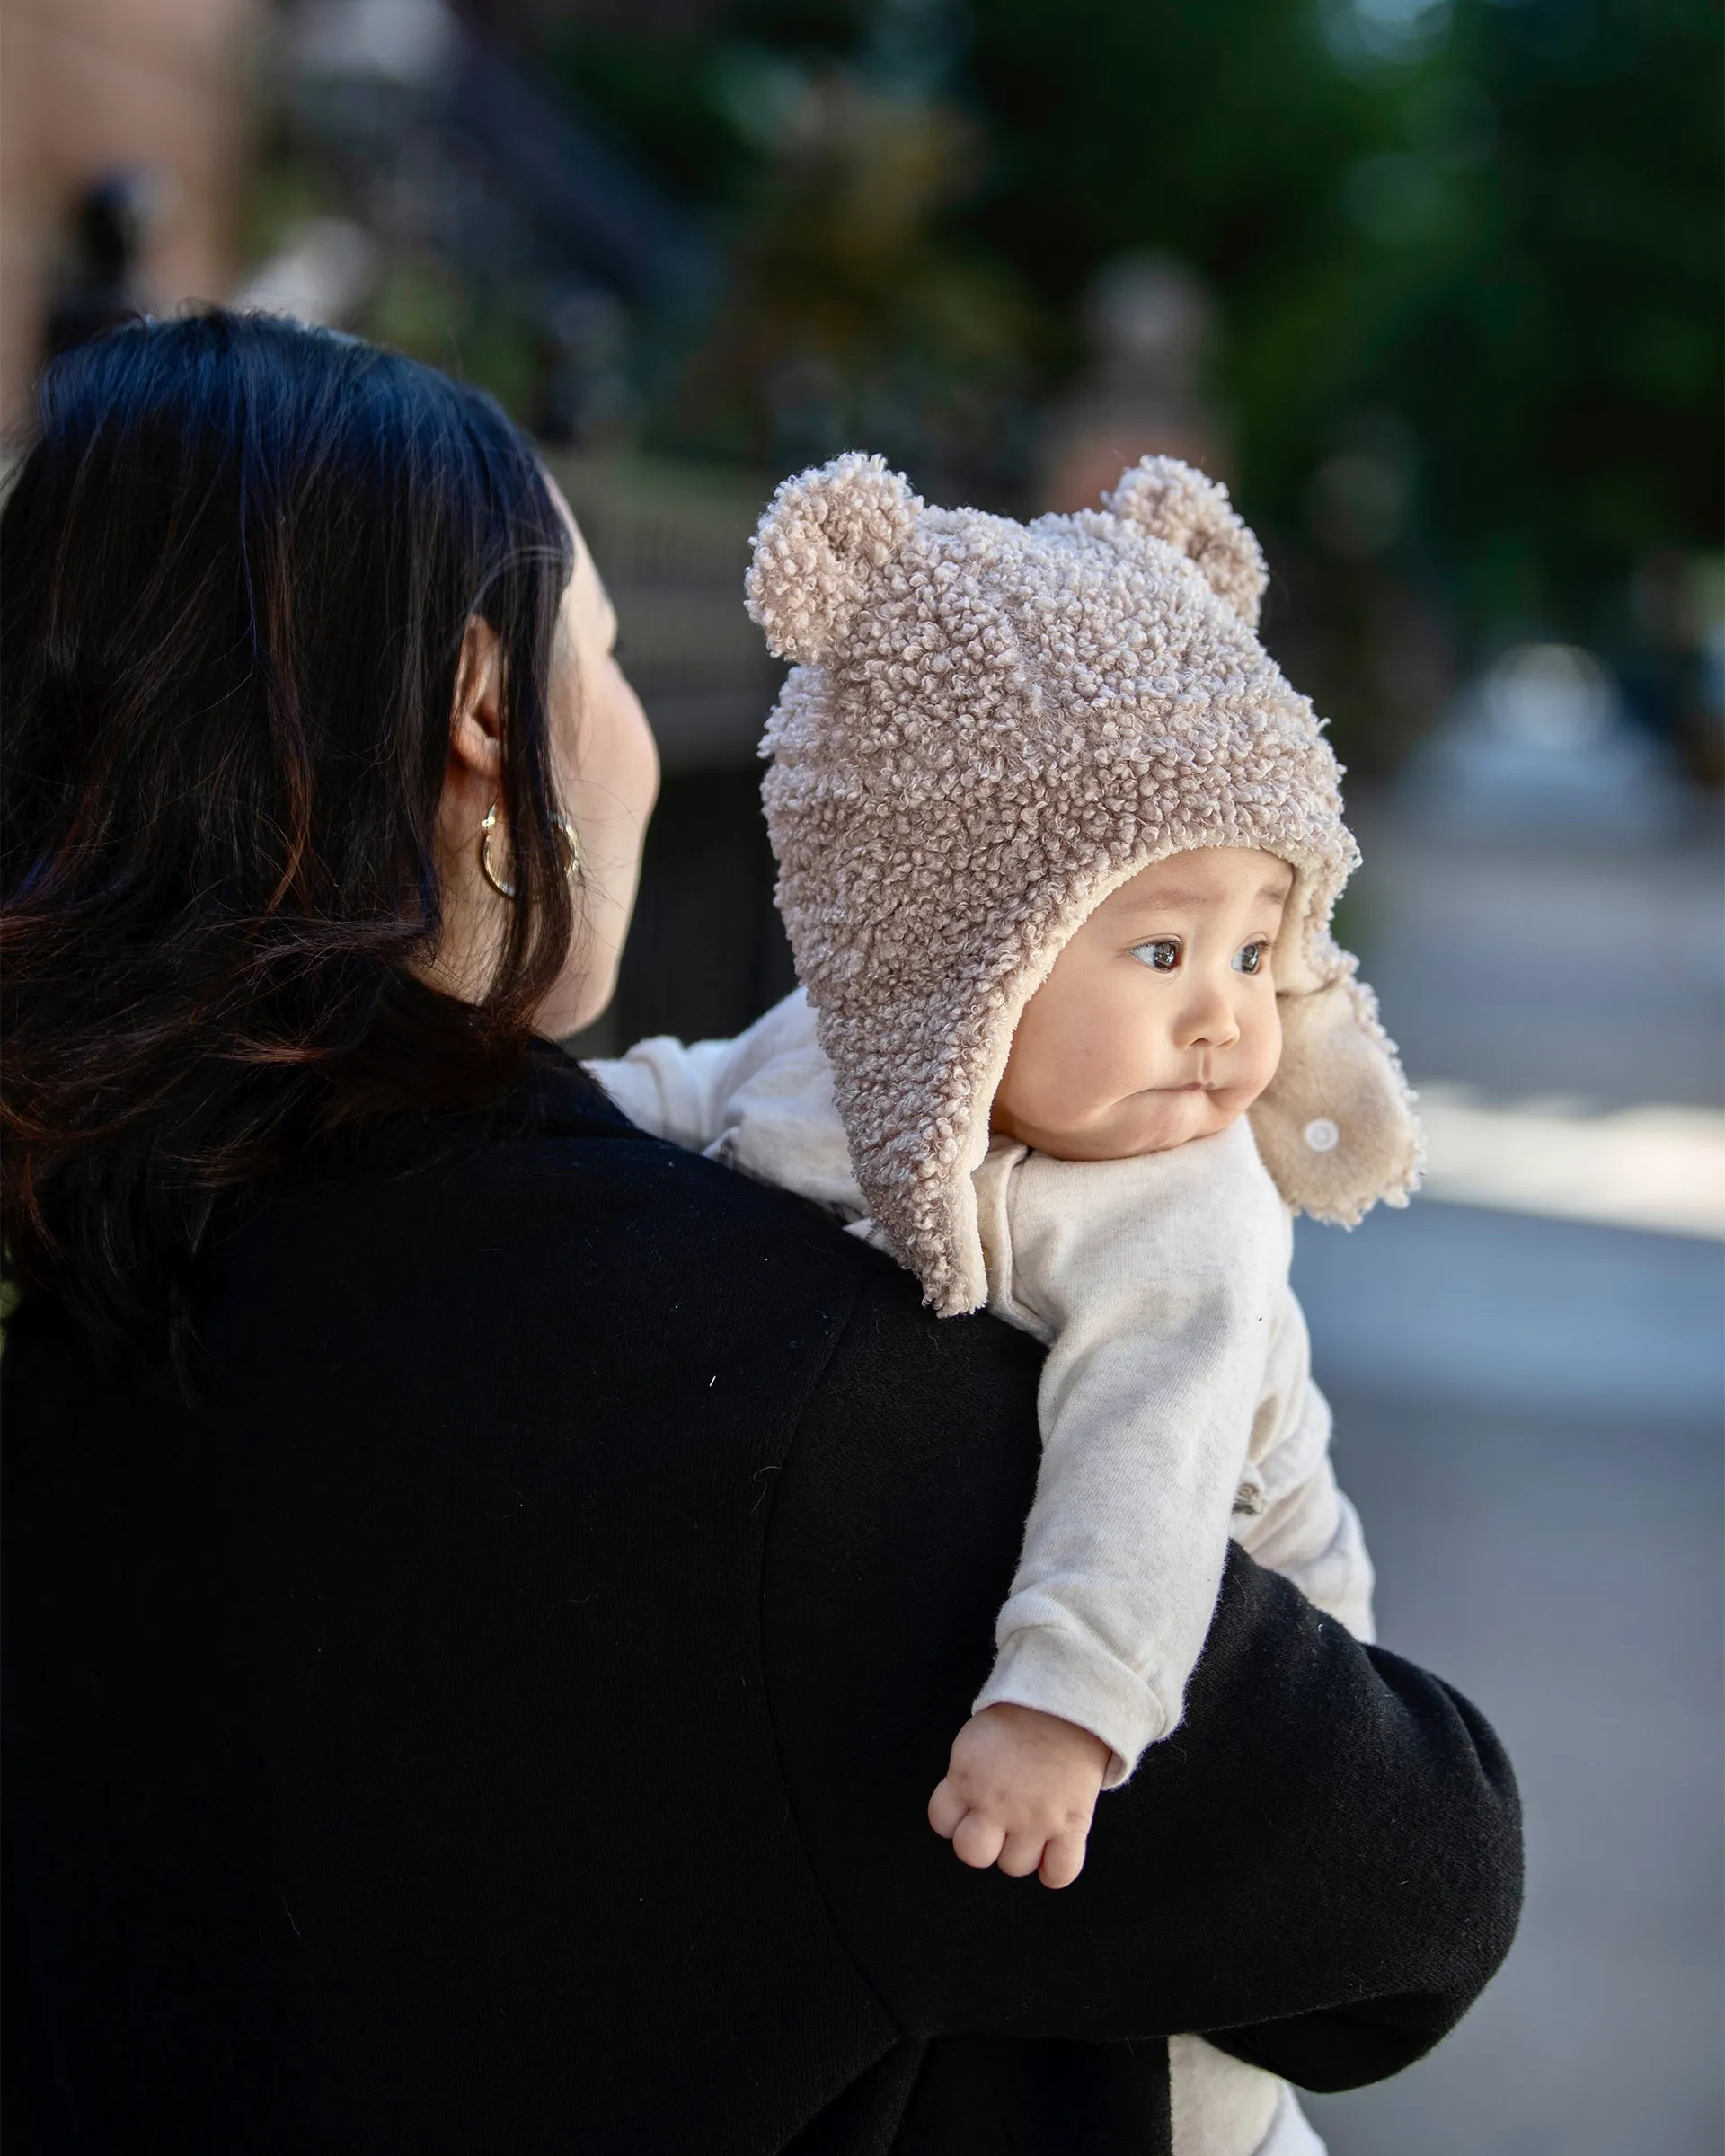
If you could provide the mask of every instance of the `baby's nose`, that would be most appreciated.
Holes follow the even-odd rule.
[[[1184,1013],[1184,1045],[1192,1047],[1225,1048],[1232,1047],[1240,1038],[1239,1026],[1228,999],[1217,992],[1208,990],[1194,997]]]

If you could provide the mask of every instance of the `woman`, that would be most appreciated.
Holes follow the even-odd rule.
[[[1066,1894],[953,1865],[923,1805],[986,1655],[1036,1472],[1035,1346],[991,1319],[933,1321],[907,1276],[799,1202],[636,1133],[552,1043],[604,1006],[627,918],[656,767],[590,560],[529,447],[477,393],[350,340],[222,315],[128,329],[58,365],[4,518],[4,1235],[22,1299],[4,1356],[11,2144],[86,2150],[856,2152],[1167,2150],[1166,2035],[1192,2028],[1308,2087],[1343,2088],[1398,2070],[1452,2027],[1508,1948],[1519,1889],[1514,1786],[1490,1730],[1435,1679],[1349,1639],[1236,1553],[1183,1728],[1101,1812],[1084,1878]]]

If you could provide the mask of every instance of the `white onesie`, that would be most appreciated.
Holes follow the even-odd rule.
[[[996,1660],[975,1706],[1010,1701],[1054,1713],[1090,1729],[1111,1746],[1108,1786],[1128,1777],[1146,1746],[1173,1729],[1211,1619],[1229,1535],[1365,1639],[1372,1638],[1372,1572],[1356,1513],[1336,1484],[1329,1456],[1330,1410],[1310,1377],[1306,1328],[1288,1283],[1292,1218],[1261,1161],[1244,1118],[1217,1135],[1128,1161],[1067,1162],[996,1139],[975,1177],[990,1311],[1048,1345],[1038,1398],[1043,1458],[1017,1573],[996,1624]],[[621,1059],[588,1067],[639,1127],[828,1206],[856,1233],[879,1241],[854,1178],[811,1011],[800,989],[733,1041],[643,1040]],[[1177,2156],[1307,2156],[1322,2148],[1284,2084],[1190,2037],[1170,2045]]]

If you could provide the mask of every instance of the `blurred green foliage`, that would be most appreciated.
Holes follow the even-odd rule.
[[[1313,490],[1326,464],[1365,437],[1396,442],[1409,495],[1392,566],[1438,593],[1468,646],[1527,629],[1594,639],[1650,552],[1717,544],[1721,467],[1721,14],[1711,0],[1075,0],[945,1],[719,0],[677,31],[562,21],[542,46],[554,74],[724,239],[733,281],[703,348],[661,396],[651,426],[661,442],[776,464],[855,440],[1011,489],[1016,446],[1079,360],[1075,303],[1098,268],[1127,252],[1165,249],[1204,274],[1222,305],[1216,386],[1234,429],[1236,491],[1254,521],[1321,552]]]
[[[387,248],[381,273],[341,323],[357,333],[460,376],[493,394],[518,420],[531,426],[542,377],[544,334],[528,294],[512,293],[505,281],[483,287],[431,249]],[[326,154],[287,124],[282,114],[265,112],[240,213],[241,252],[252,263],[263,262],[294,241],[307,219],[352,216],[355,207],[352,176],[335,170]]]

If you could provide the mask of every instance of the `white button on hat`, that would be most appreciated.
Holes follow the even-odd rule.
[[[1340,1142],[1340,1131],[1336,1123],[1328,1118],[1317,1118],[1306,1124],[1302,1134],[1306,1146],[1315,1153],[1326,1153],[1334,1150]]]

